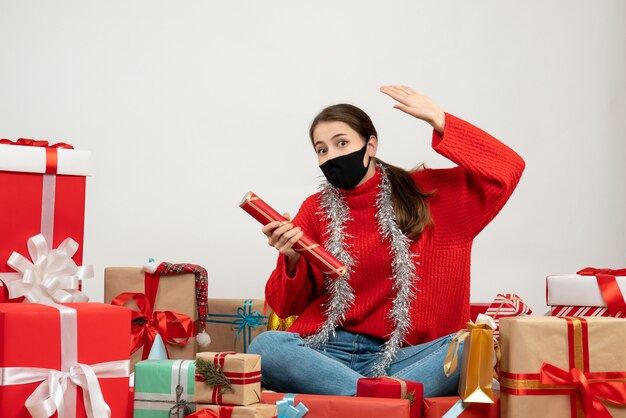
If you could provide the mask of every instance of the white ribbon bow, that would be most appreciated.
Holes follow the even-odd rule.
[[[68,388],[68,381],[83,389],[83,398],[88,418],[102,418],[111,416],[111,412],[103,397],[99,383],[98,378],[128,377],[128,369],[129,361],[125,360],[90,365],[75,363],[67,373],[57,370],[41,368],[13,367],[0,368],[0,385],[13,385],[31,383],[43,381],[24,403],[33,418],[48,418],[57,411],[59,418],[65,417],[64,394]],[[74,409],[74,404],[68,407]]]
[[[72,259],[78,248],[78,243],[69,237],[56,249],[49,251],[46,239],[40,234],[28,239],[28,249],[32,262],[17,252],[13,252],[7,263],[11,267],[22,274],[21,279],[6,281],[10,299],[25,296],[30,303],[41,303],[45,304],[75,302],[87,302],[90,298],[78,290],[80,281],[94,276],[93,265],[77,266]]]

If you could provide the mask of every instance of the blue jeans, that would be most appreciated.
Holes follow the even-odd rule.
[[[384,340],[366,335],[352,333],[338,328],[335,337],[329,340],[324,350],[313,349],[306,346],[299,334],[280,331],[267,331],[257,336],[248,347],[248,353],[262,355],[262,380],[265,388],[281,392],[287,392],[351,396],[355,395],[358,379],[364,377],[373,377],[371,370],[383,348]],[[459,379],[459,368],[447,378],[443,371],[444,359],[453,334],[423,344],[402,348],[388,369],[386,375],[394,377],[424,383],[424,397],[456,395]],[[460,348],[459,355],[463,354]]]

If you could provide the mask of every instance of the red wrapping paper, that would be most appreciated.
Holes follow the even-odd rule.
[[[299,252],[309,262],[328,276],[332,278],[337,278],[345,273],[346,268],[342,263],[329,253],[320,245],[307,236],[306,231],[300,239],[293,247],[295,251]],[[288,222],[285,218],[252,192],[248,192],[239,205],[241,208],[262,224],[265,225],[273,221]]]
[[[0,265],[0,281],[3,273],[15,273],[6,263],[13,251],[28,256],[27,240],[42,232],[43,185],[45,172],[55,177],[54,195],[49,201],[54,210],[52,237],[51,248],[57,248],[66,238],[70,237],[79,244],[78,250],[73,258],[77,265],[82,265],[85,201],[85,175],[55,175],[57,161],[56,148],[45,148],[46,152],[36,153],[40,158],[41,172],[25,172],[0,169],[0,188],[4,197],[4,201],[0,208]],[[13,150],[25,150],[31,160],[33,148],[41,149],[42,143],[36,147],[16,145],[8,146]],[[0,292],[0,302],[4,302],[6,297],[5,292]],[[0,139],[0,143],[5,148],[10,141]],[[77,151],[83,158],[85,151]],[[64,149],[66,153],[75,151]],[[18,166],[21,164],[15,163],[11,167]]]
[[[451,396],[449,397],[424,398],[423,407],[424,405],[424,413],[423,418],[442,418],[461,398],[457,396]],[[462,418],[498,418],[500,415],[499,398],[496,394],[493,404],[475,403],[469,404],[467,408],[458,416]]]
[[[0,368],[9,367],[24,367],[54,369],[59,370],[61,365],[60,311],[47,305],[30,304],[0,304]],[[77,330],[78,362],[89,365],[112,361],[129,360],[130,310],[99,303],[73,303],[64,305],[77,310]],[[0,418],[31,418],[23,403],[41,383],[29,383],[9,386],[0,385]],[[104,398],[111,409],[113,417],[126,417],[128,413],[129,395],[129,386],[128,377],[98,379]],[[77,388],[76,418],[86,418],[82,392],[82,388]],[[58,417],[56,412],[52,417]]]
[[[413,401],[410,410],[410,418],[422,418],[423,383],[387,377],[376,377],[374,378],[362,378],[357,381],[357,397],[366,397],[387,398],[402,399],[402,383],[404,383],[404,390],[406,394],[411,393]]]
[[[338,418],[362,418],[367,417],[376,418],[380,417],[399,418],[410,418],[410,411],[409,400],[403,399],[357,397],[318,395],[298,394],[295,399],[295,404],[302,402],[309,410],[304,418],[325,418],[329,417]],[[283,399],[285,393],[262,392],[260,403],[275,403]]]

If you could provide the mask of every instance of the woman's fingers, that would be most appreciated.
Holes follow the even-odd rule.
[[[406,92],[396,87],[392,86],[385,86],[380,89],[381,92],[387,95],[397,101],[405,105],[409,104],[408,100],[409,96]]]
[[[279,242],[280,245],[283,241],[285,239],[284,243],[280,247],[276,246],[280,252],[284,254],[294,250],[292,250],[293,245],[299,241],[304,234],[300,227],[296,227],[285,233]]]

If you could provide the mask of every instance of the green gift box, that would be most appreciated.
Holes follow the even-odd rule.
[[[194,401],[195,373],[195,360],[148,360],[139,362],[135,365],[134,410],[134,418],[160,418],[183,417],[190,413],[195,412],[196,408]]]

